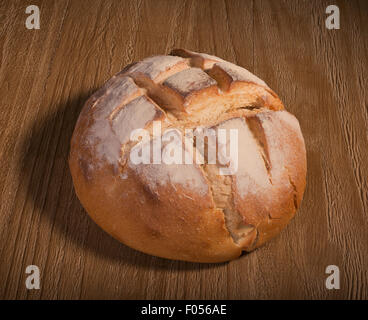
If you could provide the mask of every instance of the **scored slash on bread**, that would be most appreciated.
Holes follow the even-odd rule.
[[[138,85],[147,89],[149,95],[158,102],[158,104],[170,110],[177,116],[183,116],[183,112],[192,114],[201,109],[205,99],[209,96],[219,98],[221,98],[223,90],[236,96],[244,90],[244,85],[248,86],[247,90],[248,92],[247,100],[242,103],[278,110],[283,109],[283,105],[275,93],[261,80],[245,69],[216,57],[205,54],[200,54],[181,49],[176,49],[170,54],[175,54],[183,57],[173,56],[157,56],[148,58],[124,71],[135,80]]]
[[[280,98],[260,79],[245,69],[217,57],[176,48],[167,56],[154,56],[128,66],[109,80],[105,85],[88,99],[80,115],[72,138],[69,162],[76,192],[83,205],[94,221],[116,238],[131,247],[144,252],[166,258],[200,262],[217,262],[235,259],[244,251],[250,251],[277,235],[293,216],[300,204],[305,187],[306,161],[304,141],[297,119],[285,110]],[[153,144],[153,123],[157,120],[161,121],[162,129],[174,129],[185,136],[186,128],[236,129],[238,133],[238,170],[231,176],[219,175],[220,164],[133,164],[129,159],[129,155],[138,142],[130,141],[130,134],[136,129],[148,129]],[[184,152],[186,146],[178,145]],[[198,151],[193,140],[195,153]]]

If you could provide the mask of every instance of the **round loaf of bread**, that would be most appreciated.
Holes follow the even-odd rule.
[[[82,204],[93,220],[112,236],[132,248],[159,257],[196,262],[221,262],[237,258],[245,251],[251,251],[277,235],[293,217],[302,199],[306,181],[306,155],[305,146],[298,120],[286,111],[278,96],[260,79],[245,69],[217,57],[177,48],[168,55],[150,57],[130,65],[107,81],[105,85],[91,96],[83,107],[72,136],[69,163],[76,193]]]

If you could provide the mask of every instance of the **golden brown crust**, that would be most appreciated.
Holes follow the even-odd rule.
[[[81,202],[93,220],[114,237],[131,247],[147,253],[166,258],[199,262],[220,262],[237,258],[243,250],[250,251],[277,235],[294,215],[301,201],[305,187],[306,161],[304,142],[297,119],[288,113],[275,93],[261,80],[246,70],[216,57],[176,48],[169,56],[154,56],[129,66],[113,77],[87,101],[80,115],[72,138],[69,163],[76,192]],[[130,141],[130,134],[134,129],[145,128],[151,132],[148,144],[153,144],[158,137],[152,137],[152,122],[160,119],[163,129],[171,128],[170,134],[181,134],[187,128],[196,128],[200,126],[217,130],[236,128],[239,133],[239,169],[234,175],[225,177],[218,174],[219,164],[134,164],[128,155],[142,145]],[[180,144],[183,154],[195,157],[192,153]]]

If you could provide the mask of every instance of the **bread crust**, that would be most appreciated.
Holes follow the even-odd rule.
[[[207,263],[228,261],[239,257],[243,251],[251,251],[277,235],[287,224],[294,215],[301,202],[305,187],[306,171],[306,152],[303,138],[297,119],[285,110],[281,100],[264,82],[246,70],[214,56],[197,53],[182,49],[176,49],[168,56],[154,56],[128,66],[112,78],[87,100],[79,117],[72,137],[69,164],[76,193],[82,204],[93,220],[107,232],[126,245],[143,252],[164,258]],[[237,129],[239,133],[239,169],[234,175],[225,177],[218,174],[219,166],[215,164],[133,164],[128,155],[137,144],[129,140],[130,134],[135,129],[144,128],[151,132],[150,144],[154,142],[152,134],[152,122],[160,120],[163,129],[174,129],[181,133],[187,128],[196,128],[200,126],[217,130],[221,128]],[[177,145],[186,154],[185,146]]]

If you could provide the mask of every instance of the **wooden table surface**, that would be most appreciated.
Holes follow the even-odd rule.
[[[368,62],[368,0],[332,1],[341,10],[340,31],[325,28],[326,8],[331,1],[276,1],[272,0],[236,1],[229,0],[215,1],[176,0],[118,1],[49,0],[15,1],[0,2],[0,129],[0,298],[9,299],[246,299],[292,298],[333,299],[341,298],[368,299]],[[114,74],[130,63],[150,55],[168,53],[174,46],[217,55],[247,68],[266,81],[280,96],[288,109],[299,119],[306,143],[308,164],[307,187],[302,204],[295,218],[279,236],[261,248],[232,262],[220,264],[199,264],[165,260],[140,253],[121,244],[109,236],[90,220],[75,195],[67,162],[70,138],[80,110],[88,96]],[[40,30],[29,30],[25,28],[26,7],[32,4],[40,7]],[[41,273],[41,290],[26,290],[27,265],[37,265]],[[340,270],[340,290],[328,290],[325,285],[327,265],[337,265]]]

